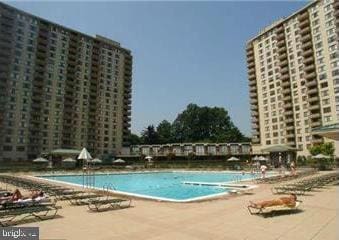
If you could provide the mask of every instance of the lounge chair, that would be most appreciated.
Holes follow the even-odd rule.
[[[300,205],[302,202],[303,201],[297,200],[295,206],[281,205],[266,207],[258,207],[251,204],[246,207],[251,215],[257,214],[262,214],[264,215],[270,213],[284,211],[293,211],[297,210]]]
[[[27,218],[35,218],[40,220],[44,220],[54,218],[61,207],[56,205],[56,201],[52,201],[48,199],[42,199],[38,201],[30,199],[32,200],[23,201],[9,202],[1,204],[0,213],[0,225],[4,227],[12,225],[23,220]]]
[[[127,208],[131,206],[131,204],[132,200],[130,199],[109,198],[104,198],[106,199],[90,199],[88,202],[88,208],[89,210],[98,212],[100,211],[112,209],[116,209]]]

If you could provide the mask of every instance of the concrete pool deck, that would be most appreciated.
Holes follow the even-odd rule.
[[[270,188],[273,185],[261,184],[259,188],[253,190],[253,194],[245,194],[236,197],[228,196],[214,200],[202,202],[186,203],[157,202],[137,199],[133,200],[134,207],[98,213],[87,212],[87,206],[70,206],[68,202],[60,202],[63,208],[59,211],[60,217],[53,220],[23,224],[19,226],[39,226],[41,239],[91,239],[100,240],[123,239],[181,239],[185,240],[216,239],[236,240],[245,239],[287,239],[306,240],[310,239],[319,240],[333,240],[338,239],[338,217],[338,186],[330,186],[311,192],[311,196],[301,196],[302,203],[300,212],[287,215],[281,215],[265,218],[258,216],[253,216],[249,214],[246,207],[249,201],[254,201],[275,198],[280,195],[272,195]]]

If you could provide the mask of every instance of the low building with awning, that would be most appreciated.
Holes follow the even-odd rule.
[[[315,128],[312,129],[312,133],[324,137],[325,142],[333,142],[335,149],[335,153],[334,153],[337,158],[339,157],[339,123],[335,123],[333,124],[327,125]]]

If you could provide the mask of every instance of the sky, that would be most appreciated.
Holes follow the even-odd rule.
[[[307,1],[256,1],[194,2],[190,1],[184,2],[143,2],[83,1],[69,2],[65,1],[51,2],[25,1],[15,2],[9,1],[8,4],[38,16],[90,35],[98,34],[113,39],[132,51],[133,59],[132,114],[132,132],[138,134],[150,124],[156,125],[164,119],[172,122],[180,112],[184,110],[189,103],[195,103],[201,106],[210,106],[225,107],[234,123],[245,135],[250,136],[250,111],[245,49],[246,41],[254,36],[263,28],[277,20],[290,14],[306,5]]]

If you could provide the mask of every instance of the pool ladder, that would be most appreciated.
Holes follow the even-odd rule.
[[[116,190],[116,187],[111,183],[107,183],[103,185],[103,191],[107,191],[107,192],[111,190]]]

